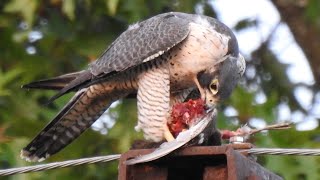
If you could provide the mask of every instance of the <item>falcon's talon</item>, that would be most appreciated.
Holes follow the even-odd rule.
[[[169,142],[175,140],[175,139],[171,132],[170,131],[166,131],[165,133],[164,131],[164,137],[168,143]]]
[[[168,143],[169,142],[175,140],[174,136],[173,136],[168,127],[168,125],[165,125],[164,133],[164,137]]]

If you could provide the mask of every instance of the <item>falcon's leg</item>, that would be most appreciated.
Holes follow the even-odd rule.
[[[157,64],[157,68],[152,68],[145,72],[140,75],[138,85],[139,86],[137,95],[138,105],[138,124],[136,127],[137,130],[141,129],[143,130],[145,139],[154,141],[159,142],[165,138],[168,142],[174,139],[167,126],[167,119],[169,118],[170,104],[170,75],[169,70],[166,63],[162,64]],[[155,63],[160,63],[156,61]]]

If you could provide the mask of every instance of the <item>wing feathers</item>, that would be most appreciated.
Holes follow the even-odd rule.
[[[93,75],[107,74],[114,71],[123,71],[127,69],[138,65],[144,62],[152,60],[160,54],[167,51],[185,39],[189,33],[189,19],[179,17],[177,13],[166,13],[151,18],[136,24],[120,35],[99,58],[98,60],[90,64],[90,69]]]

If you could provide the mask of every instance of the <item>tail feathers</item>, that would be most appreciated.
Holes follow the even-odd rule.
[[[55,90],[59,90],[63,89],[63,88],[77,77],[82,71],[78,72],[67,74],[53,78],[32,82],[28,84],[22,85],[22,88],[29,89],[38,89]]]
[[[24,148],[21,151],[21,155],[20,153],[21,158],[26,160],[27,161],[31,162],[42,161],[48,157],[53,153],[51,152],[47,152],[49,149],[49,145],[52,143],[53,139],[52,135],[47,133],[53,129],[55,130],[57,125],[59,124],[59,119],[60,121],[63,117],[78,100],[83,95],[84,91],[80,91],[71,99],[57,115],[33,140]]]
[[[88,87],[78,92],[70,101],[58,114],[32,141],[32,142],[25,147],[21,152],[21,158],[22,158],[28,161],[41,161],[56,153],[62,149],[69,144],[81,134],[97,120],[102,114],[110,105],[115,99],[114,97],[102,94],[97,94],[102,92],[99,92],[94,89],[96,88]]]
[[[69,92],[74,90],[78,90],[79,88],[83,87],[83,85],[87,82],[91,80],[92,76],[91,72],[88,70],[84,71],[82,71],[78,73],[76,77],[70,82],[63,87],[59,92],[49,99],[48,104],[52,102],[63,95]]]
[[[54,90],[58,90],[58,91],[54,96],[49,99],[48,104],[49,104],[61,96],[71,91],[76,91],[85,86],[86,82],[90,81],[92,77],[91,71],[87,70],[83,70],[85,71],[81,71],[73,73],[67,74],[53,78],[49,79],[32,82],[28,84],[22,86],[22,88],[31,89],[41,89]]]

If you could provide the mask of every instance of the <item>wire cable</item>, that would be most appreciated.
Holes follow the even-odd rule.
[[[244,150],[245,151],[250,154],[259,155],[291,155],[308,156],[320,156],[320,149],[294,149],[276,148],[250,148],[252,149]]]
[[[3,170],[0,170],[0,176],[6,176],[11,175],[24,173],[41,171],[59,168],[69,167],[72,166],[76,166],[86,164],[90,164],[102,162],[107,162],[119,159],[121,155],[119,154],[114,154],[116,155],[101,156],[97,157],[85,158],[73,160],[64,161],[60,162],[49,163],[45,164],[30,166],[16,168],[12,168]]]
[[[68,167],[82,165],[86,164],[90,164],[102,162],[107,162],[119,159],[121,155],[120,154],[116,154],[114,155],[101,156],[95,157],[78,159],[51,163],[38,165],[7,169],[3,170],[0,170],[0,176],[5,176],[17,174],[33,172],[42,171],[59,168],[63,168]],[[275,148],[253,148],[249,149],[246,149],[236,150],[240,152],[245,152],[249,154],[256,155],[287,155],[310,156],[320,156],[320,149],[295,149]]]

